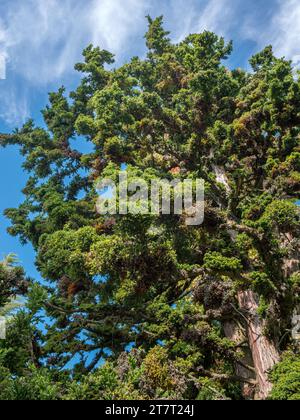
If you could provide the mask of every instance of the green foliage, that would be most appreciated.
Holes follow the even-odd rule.
[[[28,280],[26,280],[24,274],[24,270],[20,267],[16,266],[16,260],[14,256],[10,254],[4,261],[0,262],[0,309],[19,294],[20,295],[24,294],[27,290],[28,284]]]
[[[179,363],[170,361],[168,353],[166,349],[160,346],[155,346],[146,354],[139,350],[134,349],[129,353],[122,353],[115,364],[108,362],[93,373],[88,375],[81,384],[74,382],[69,386],[64,398],[68,400],[128,400],[133,398],[137,400],[144,399],[148,400],[161,398],[174,399],[182,399],[186,396],[190,381],[184,376],[184,372],[178,367]]]
[[[267,273],[263,272],[251,272],[250,275],[251,285],[254,291],[255,291],[260,295],[267,296],[271,294],[276,288],[272,281],[270,279]]]
[[[293,230],[299,226],[299,213],[297,207],[292,203],[285,200],[279,201],[273,201],[266,209],[264,213],[259,222],[262,227],[266,230],[270,231],[274,228],[278,228],[279,230],[284,232]]]
[[[216,252],[210,252],[205,255],[204,259],[205,267],[209,269],[223,272],[230,271],[237,271],[242,269],[242,265],[238,258],[230,258],[222,256],[220,253]]]
[[[14,382],[10,374],[9,370],[1,366],[0,367],[0,397],[1,401],[6,401],[13,400],[15,399],[15,395]]]
[[[165,52],[170,46],[170,41],[167,37],[169,34],[169,32],[166,32],[163,27],[163,17],[161,16],[153,20],[149,15],[148,17],[149,29],[145,37],[147,42],[146,43],[149,50],[156,54],[160,55]]]
[[[220,385],[218,384],[213,380],[206,378],[204,378],[201,382],[201,388],[197,398],[198,401],[209,401],[220,400],[224,400],[228,399],[224,393],[224,391]]]
[[[82,384],[73,383],[70,387],[68,395],[65,399],[76,400],[110,400],[117,399],[117,388],[121,385],[118,380],[117,374],[112,365],[108,363],[106,365],[99,369],[96,373],[88,375],[84,380]]]
[[[18,401],[27,400],[43,400],[41,401],[59,400],[61,396],[60,392],[61,392],[60,388],[62,384],[55,382],[50,373],[44,369],[38,369],[31,365],[28,369],[27,375],[13,379],[8,370],[4,368],[0,367],[0,400],[14,400]]]
[[[300,359],[299,354],[295,354],[291,351],[290,351],[283,355],[282,361],[277,365],[276,365],[271,374],[271,379],[274,385],[273,389],[270,396],[270,400],[300,400]]]

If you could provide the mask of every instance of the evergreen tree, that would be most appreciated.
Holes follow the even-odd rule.
[[[76,69],[84,74],[80,86],[67,97],[64,87],[49,95],[50,103],[43,112],[46,128],[37,128],[32,120],[10,135],[1,135],[1,146],[18,145],[24,158],[24,169],[31,175],[24,190],[26,198],[19,208],[6,210],[6,215],[11,221],[9,232],[24,243],[30,242],[35,249],[37,267],[48,285],[31,287],[27,311],[22,315],[35,350],[4,366],[17,380],[8,375],[0,383],[6,383],[8,397],[30,399],[138,399],[167,398],[214,399],[267,398],[281,371],[279,367],[269,379],[269,373],[287,347],[294,351],[291,332],[293,314],[299,302],[299,211],[294,203],[299,196],[300,174],[300,82],[290,62],[275,57],[270,46],[251,59],[252,72],[227,69],[225,62],[232,50],[232,44],[210,32],[191,35],[178,44],[172,44],[160,18],[149,19],[149,28],[146,37],[148,52],[146,59],[133,58],[128,64],[112,69],[113,56],[107,51],[89,46],[84,52],[84,63],[76,64]],[[124,162],[130,177],[143,177],[148,183],[154,178],[174,180],[203,178],[205,182],[205,220],[201,226],[187,227],[184,216],[125,215],[101,216],[96,212],[96,180],[109,177],[115,180]],[[80,136],[94,148],[90,154],[84,154],[75,148]],[[42,319],[47,324],[42,334],[36,326]],[[279,383],[271,395],[283,395]],[[75,381],[69,384],[69,373]]]

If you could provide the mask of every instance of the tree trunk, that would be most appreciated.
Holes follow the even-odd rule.
[[[247,329],[249,344],[251,350],[254,367],[256,372],[257,388],[257,392],[256,399],[266,399],[272,389],[272,385],[268,377],[270,370],[280,361],[279,353],[274,345],[264,334],[264,323],[260,318],[258,314],[258,306],[259,308],[258,296],[252,291],[239,292],[238,298],[240,307],[240,309],[248,313],[247,320],[248,318]]]
[[[280,359],[279,354],[275,346],[264,334],[264,321],[261,320],[258,314],[258,309],[259,305],[258,296],[252,291],[239,292],[238,298],[241,317],[245,314],[241,322],[235,321],[225,322],[224,327],[224,332],[227,338],[239,345],[243,344],[243,355],[236,363],[235,368],[236,374],[240,379],[242,386],[242,393],[244,398],[248,400],[254,400],[252,399],[262,400],[266,399],[273,388],[268,376],[270,371]]]
[[[300,244],[299,239],[294,237],[291,233],[288,233],[282,238],[281,245],[283,249],[288,250],[288,254],[284,260],[283,263],[283,269],[285,277],[287,278],[298,271],[299,271],[300,267]]]
[[[251,389],[245,381],[252,379],[249,370],[243,366],[253,365],[256,373],[257,392],[254,396],[257,399],[266,399],[272,389],[272,385],[269,379],[268,375],[271,369],[279,362],[280,358],[279,353],[274,345],[264,334],[264,323],[260,318],[258,313],[259,303],[259,297],[252,291],[243,291],[238,294],[238,300],[241,313],[245,313],[246,329],[245,333],[242,326],[239,327],[233,323],[227,323],[224,327],[225,335],[238,344],[246,335],[249,346],[250,352],[245,351],[244,358],[240,361],[241,365],[236,366],[236,373],[241,378],[244,398],[248,398],[252,396]],[[223,184],[228,194],[232,191],[225,170],[215,165],[213,169],[215,173],[217,181]],[[288,261],[286,271],[294,269],[294,261]],[[228,232],[234,241],[236,233],[234,229]],[[287,239],[289,242],[292,238],[288,237]]]
[[[246,330],[242,324],[237,321],[229,321],[224,323],[224,332],[227,338],[237,344],[235,345],[241,346],[243,353],[239,360],[235,364],[235,370],[236,376],[240,379],[243,397],[247,400],[253,400],[255,396],[256,386],[256,378],[254,366],[250,348],[248,344],[248,339]]]

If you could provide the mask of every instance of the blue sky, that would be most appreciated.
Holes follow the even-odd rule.
[[[70,90],[77,84],[78,76],[73,70],[74,63],[80,60],[82,49],[91,42],[115,53],[118,65],[131,56],[144,54],[145,15],[164,15],[167,28],[172,31],[172,37],[176,42],[189,33],[209,29],[234,41],[235,50],[230,62],[231,66],[247,67],[248,57],[262,49],[265,45],[272,44],[277,54],[292,59],[297,66],[300,62],[300,0],[93,0],[0,0],[0,79],[1,77],[1,62],[6,61],[6,80],[0,80],[0,132],[7,132],[23,123],[27,118],[32,117],[40,124],[42,123],[39,111],[47,104],[47,92],[55,90],[63,84]],[[33,263],[34,257],[30,246],[22,247],[16,238],[9,237],[6,233],[8,223],[2,216],[4,208],[17,206],[22,200],[21,190],[25,183],[25,175],[21,168],[21,160],[15,148],[0,151],[0,257],[12,251],[17,253],[30,275],[37,276]]]

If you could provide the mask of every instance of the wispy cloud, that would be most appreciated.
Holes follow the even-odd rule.
[[[5,80],[6,78],[6,55],[4,50],[3,53],[0,49],[0,80]]]
[[[0,0],[0,57],[6,57],[8,73],[4,86],[1,80],[0,89],[2,100],[0,104],[0,115],[16,115],[21,111],[22,119],[27,113],[29,107],[26,103],[24,86],[36,89],[65,81],[74,76],[73,69],[74,63],[81,59],[81,50],[90,43],[94,43],[110,50],[122,61],[132,54],[137,54],[143,51],[143,34],[145,30],[145,15],[149,13],[154,16],[164,14],[167,27],[171,29],[174,41],[179,41],[191,32],[199,32],[205,29],[211,30],[230,39],[238,40],[240,46],[245,41],[249,41],[259,49],[272,42],[278,55],[284,55],[300,63],[300,0],[205,0],[45,0]],[[16,77],[23,82],[16,88],[14,81]],[[9,108],[10,102],[7,98],[11,99],[11,112]],[[239,55],[244,57],[248,54],[244,53]]]
[[[209,30],[217,33],[221,35],[228,35],[230,32],[230,28],[234,27],[234,17],[238,10],[237,6],[238,2],[235,0],[227,1],[229,0],[210,0],[206,5],[200,15],[200,18],[197,25],[197,31],[200,32],[204,30]]]
[[[21,91],[12,85],[4,86],[4,81],[0,81],[1,102],[0,103],[0,119],[4,120],[7,125],[12,127],[23,123],[30,117],[30,113],[28,97],[28,93],[26,89]]]
[[[172,26],[174,33],[174,37],[177,42],[182,40],[189,34],[199,32],[206,30],[214,31],[220,35],[229,36],[230,34],[230,28],[232,28],[234,21],[234,17],[238,10],[236,6],[239,0],[174,0],[170,0],[163,11],[167,18],[166,23]]]
[[[133,35],[139,24],[143,22],[143,17],[146,12],[148,0],[86,0],[16,0],[8,2],[5,16],[0,27],[0,43],[1,38],[10,60],[10,65],[25,78],[36,83],[46,83],[60,77],[63,73],[72,68],[75,61],[79,59],[81,51],[88,43],[92,42],[111,49],[114,53],[119,53],[129,37]]]
[[[300,61],[300,0],[267,0],[269,6],[263,10],[254,7],[252,11],[250,9],[244,18],[240,20],[240,27],[239,36],[243,38],[253,40],[257,44],[257,48],[259,49],[271,44],[277,56],[284,56],[296,63]]]
[[[1,9],[2,18],[0,22],[0,51],[8,53],[9,67],[31,82],[43,84],[57,80],[65,73],[72,70],[73,65],[80,57],[81,50],[89,43],[93,42],[111,50],[121,57],[131,53],[134,48],[139,49],[142,42],[142,36],[145,25],[144,16],[149,12],[157,15],[162,13],[166,15],[167,25],[176,29],[174,36],[180,39],[189,33],[208,29],[231,38],[237,37],[253,39],[259,46],[272,42],[279,54],[284,54],[291,58],[299,55],[300,23],[300,0],[267,0],[263,2],[259,0],[248,2],[244,0],[167,0],[163,2],[156,0],[16,0],[4,0]]]
[[[278,13],[273,17],[271,32],[264,35],[270,38],[270,42],[272,43],[277,54],[284,56],[292,60],[296,63],[300,61],[300,0],[286,0],[283,2],[279,2],[279,8]]]
[[[94,0],[88,13],[88,20],[89,24],[92,29],[92,40],[94,44],[104,43],[109,48],[118,53],[122,53],[122,49],[126,47],[126,42],[129,38],[138,43],[143,39],[135,39],[135,35],[140,32],[141,29],[145,27],[145,16],[150,4],[150,0],[131,0],[127,1],[121,0]]]
[[[76,62],[81,59],[81,52],[90,42],[110,50],[121,57],[126,53],[125,46],[129,49],[140,27],[141,35],[145,24],[144,17],[147,11],[148,0],[28,0],[6,0],[0,6],[1,15],[0,22],[0,79],[4,74],[5,67],[1,67],[1,59],[6,62],[8,71],[7,80],[0,84],[1,99],[0,104],[0,118],[5,119],[7,124],[18,124],[28,117],[29,103],[30,98],[26,96],[25,86],[33,89],[59,83],[74,74],[73,67]],[[23,82],[16,88],[15,81],[16,77]]]

